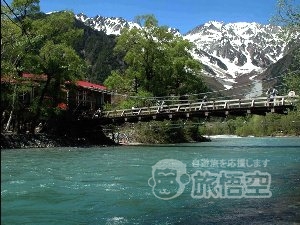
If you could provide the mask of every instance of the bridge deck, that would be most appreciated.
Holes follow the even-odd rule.
[[[104,111],[101,117],[104,123],[116,122],[119,123],[129,122],[146,121],[154,120],[173,119],[197,117],[203,117],[214,116],[223,117],[229,115],[235,115],[239,116],[247,114],[257,114],[264,115],[269,112],[280,113],[285,113],[288,109],[293,107],[298,99],[298,96],[291,98],[287,96],[277,96],[271,101],[266,97],[262,97],[250,99],[240,99],[224,100],[201,102],[195,102],[180,104],[146,107],[127,109],[107,111]]]

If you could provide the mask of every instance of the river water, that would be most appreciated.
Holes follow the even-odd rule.
[[[1,150],[1,224],[8,224],[173,224],[300,224],[300,138],[288,138],[214,138],[208,143],[195,143],[172,145],[106,147],[102,148],[61,148]]]

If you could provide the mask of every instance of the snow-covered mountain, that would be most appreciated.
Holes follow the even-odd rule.
[[[76,19],[77,19],[96,30],[105,32],[108,35],[112,35],[110,34],[116,35],[120,35],[122,29],[125,28],[131,28],[135,27],[140,28],[140,25],[134,22],[131,22],[124,19],[120,17],[104,17],[102,16],[88,17],[82,13],[75,15]],[[179,30],[175,28],[169,28],[169,31],[175,34],[180,35]]]
[[[115,35],[120,35],[121,30],[124,28],[140,27],[137,23],[131,22],[124,19],[120,17],[104,17],[102,16],[88,17],[82,13],[75,15],[76,19],[77,19],[96,30],[105,32],[108,35],[112,34]]]
[[[276,62],[286,54],[288,50],[288,46],[278,37],[282,30],[279,26],[263,25],[256,23],[248,23],[244,22],[223,24],[223,22],[211,21],[192,29],[189,33],[181,36],[195,44],[196,48],[191,54],[203,63],[204,67],[203,71],[209,81],[214,83],[216,88],[229,89],[236,86],[255,83],[255,91],[259,93],[257,90],[257,81],[255,78],[264,71],[272,64]],[[77,14],[76,18],[94,29],[103,31],[107,34],[119,35],[121,30],[125,27],[139,27],[137,23],[129,22],[121,18],[113,17],[107,17],[97,16],[93,18],[89,18],[83,14]],[[178,29],[172,29],[174,33],[178,33]]]
[[[281,28],[277,26],[263,25],[256,23],[247,23],[243,22],[237,23],[231,23],[225,24],[221,22],[211,21],[195,28],[183,37],[196,44],[197,48],[193,54],[195,58],[199,59],[205,66],[205,72],[208,76],[212,76],[222,83],[225,87],[230,88],[236,83],[239,77],[248,74],[252,80],[269,66],[279,60],[284,55],[287,50],[286,45],[278,36],[281,31]]]

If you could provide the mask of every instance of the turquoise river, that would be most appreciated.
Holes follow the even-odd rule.
[[[240,138],[228,137],[226,138],[213,138],[211,142],[170,145],[135,146],[120,146],[114,147],[29,149],[1,150],[1,224],[13,225],[18,224],[98,224],[102,225],[125,224],[194,224],[260,224],[300,224],[300,137],[268,138]]]

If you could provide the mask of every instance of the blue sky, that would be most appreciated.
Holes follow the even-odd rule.
[[[122,17],[127,20],[132,21],[136,15],[154,14],[160,25],[165,25],[179,29],[182,35],[199,25],[212,20],[221,21],[226,23],[233,22],[256,22],[264,24],[267,24],[271,18],[275,13],[276,9],[277,0],[40,0],[41,11],[46,12],[64,10],[70,10],[77,14],[81,12],[92,18],[97,15],[106,16]]]

